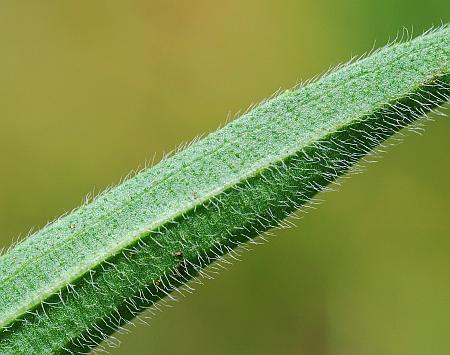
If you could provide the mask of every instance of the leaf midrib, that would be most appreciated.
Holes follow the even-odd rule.
[[[320,135],[315,132],[318,137],[311,139],[310,141],[304,142],[301,149],[293,147],[287,154],[286,152],[271,156],[276,158],[261,160],[254,164],[257,168],[249,168],[246,174],[242,174],[234,179],[229,183],[204,194],[204,199],[194,201],[193,203],[187,204],[180,209],[171,213],[168,217],[157,220],[143,231],[131,234],[131,236],[125,239],[118,247],[106,249],[102,256],[90,263],[85,263],[82,271],[66,279],[55,287],[53,291],[49,291],[35,304],[29,302],[27,306],[21,307],[28,309],[30,305],[35,306],[40,302],[49,296],[72,280],[76,280],[86,274],[88,271],[96,268],[108,259],[115,255],[128,246],[133,244],[142,238],[148,235],[154,230],[212,199],[233,186],[240,183],[257,174],[271,165],[283,160],[306,148],[312,143],[333,134],[337,128],[330,129],[330,126],[326,126],[327,134]],[[49,249],[44,253],[24,264],[13,274],[2,281],[3,287],[22,271],[32,265],[63,244],[69,242],[81,234],[87,229],[92,227],[112,217],[118,212],[131,205],[133,203],[129,202],[122,205],[110,213],[102,216],[94,223],[90,224]],[[358,73],[349,81],[343,85],[339,85],[328,91],[329,94],[339,89],[341,90],[353,82],[369,74],[367,71],[363,73]],[[343,128],[350,123],[356,121],[359,117],[374,114],[384,107],[382,104],[380,108],[368,110],[367,114],[361,114],[351,119],[344,122],[339,129]],[[134,196],[141,197],[148,193],[149,194],[163,182],[173,177],[173,172],[146,191],[144,191]],[[223,149],[236,142],[231,140],[216,149],[209,151],[206,157]],[[302,106],[318,100],[321,97],[317,95],[303,101]],[[410,91],[407,91],[402,95],[392,101],[394,102],[409,95]],[[193,160],[194,162],[205,158],[205,156],[200,156]],[[413,51],[404,56],[410,56],[414,55],[415,51]],[[8,324],[10,320],[16,318],[14,316],[5,323]]]
[[[136,243],[141,239],[149,235],[155,230],[204,204],[239,184],[243,183],[261,172],[266,170],[271,166],[286,160],[305,149],[312,146],[316,142],[322,139],[326,139],[347,126],[351,123],[356,123],[361,118],[370,115],[375,115],[385,109],[386,103],[375,109],[359,115],[324,135],[319,139],[312,139],[299,149],[291,149],[281,156],[273,155],[276,159],[271,158],[262,161],[262,165],[259,161],[256,169],[249,170],[247,174],[237,178],[232,182],[219,188],[214,190],[206,195],[206,198],[188,206],[167,218],[154,222],[154,224],[145,230],[134,234],[132,237],[125,239],[123,243],[116,245],[116,248],[109,248],[110,253],[104,255],[89,265],[85,270],[65,279],[55,287],[45,293],[41,293],[42,297],[36,298],[37,301],[29,303],[21,308],[24,311],[18,312],[0,325],[0,327],[6,327],[16,319],[26,313],[27,310],[34,309],[43,301],[68,284],[73,284],[73,281],[83,278],[90,270],[94,270],[98,268],[109,259]],[[390,101],[392,103],[408,97],[410,93],[408,92]],[[74,239],[75,235],[65,240]],[[118,208],[114,212],[118,211]]]

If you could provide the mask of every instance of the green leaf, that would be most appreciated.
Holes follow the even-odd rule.
[[[387,46],[368,57],[333,71],[315,82],[283,93],[265,102],[223,128],[97,197],[94,201],[55,221],[25,240],[0,258],[0,353],[5,354],[35,354],[88,351],[103,341],[102,345],[113,345],[112,333],[143,310],[175,292],[192,277],[204,274],[203,268],[227,254],[244,242],[254,243],[254,238],[271,228],[306,204],[317,192],[322,191],[390,136],[448,100],[450,91],[449,67],[450,49],[450,31],[448,25],[408,42]]]

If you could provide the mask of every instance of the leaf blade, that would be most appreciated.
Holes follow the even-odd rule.
[[[447,101],[449,93],[449,28],[445,27],[413,41],[388,47],[358,62],[331,73],[313,84],[284,93],[264,103],[222,129],[99,197],[96,201],[53,223],[23,242],[9,253],[0,258],[0,325],[6,329],[0,335],[0,350],[29,352],[36,348],[42,352],[68,349],[89,349],[112,332],[124,321],[169,293],[207,265],[242,242],[249,241],[307,202],[314,194],[323,189],[384,140],[434,107]],[[65,334],[56,334],[55,329],[65,328]],[[118,321],[107,320],[114,314],[118,315]]]

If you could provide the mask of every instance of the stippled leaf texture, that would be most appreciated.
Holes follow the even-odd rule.
[[[285,92],[263,103],[221,129],[100,195],[92,202],[57,220],[23,241],[0,258],[0,354],[34,354],[87,352],[99,345],[114,345],[113,333],[144,310],[168,299],[192,277],[205,275],[203,268],[229,254],[242,244],[255,242],[254,238],[279,224],[282,220],[301,208],[318,192],[323,190],[394,133],[420,119],[428,112],[449,101],[450,30],[447,25],[411,40],[387,46],[365,58],[332,71],[314,82]]]

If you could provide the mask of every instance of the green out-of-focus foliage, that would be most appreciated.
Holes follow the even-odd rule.
[[[0,3],[0,246],[7,246],[24,230],[39,226],[78,204],[94,185],[97,192],[159,153],[170,150],[181,141],[189,141],[201,132],[214,130],[228,116],[269,95],[274,87],[288,87],[328,68],[329,63],[339,63],[367,50],[368,41],[393,39],[403,24],[417,34],[432,25],[447,22],[450,5],[441,0],[423,2],[401,1],[346,2],[326,1],[230,1],[226,2],[196,1],[13,1]],[[449,349],[450,275],[450,218],[448,143],[450,120],[442,119],[438,125],[428,124],[425,136],[410,136],[407,145],[392,148],[390,154],[341,189],[341,193],[321,195],[327,202],[300,222],[298,228],[281,232],[266,246],[258,247],[221,275],[178,304],[153,318],[150,326],[138,325],[115,353],[156,354],[278,354],[443,354]]]

